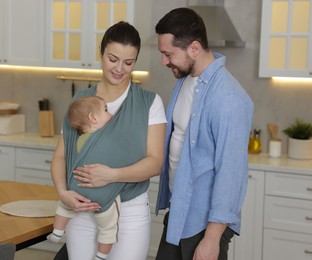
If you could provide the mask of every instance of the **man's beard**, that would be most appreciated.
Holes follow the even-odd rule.
[[[193,70],[194,63],[193,65],[193,63],[188,66],[187,68],[183,69],[180,68],[170,63],[167,66],[169,69],[170,67],[173,73],[176,78],[182,78],[188,76]]]

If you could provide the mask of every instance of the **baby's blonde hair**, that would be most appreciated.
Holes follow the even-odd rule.
[[[86,129],[90,127],[90,123],[89,116],[90,113],[97,113],[103,108],[103,104],[105,107],[106,103],[101,97],[95,96],[85,96],[77,99],[72,102],[68,110],[67,116],[72,127],[79,131],[79,133],[84,133]]]

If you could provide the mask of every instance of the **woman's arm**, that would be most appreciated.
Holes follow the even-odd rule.
[[[70,207],[75,211],[92,211],[96,210],[100,208],[98,204],[92,202],[88,199],[84,197],[73,191],[68,191],[66,185],[66,169],[63,136],[61,135],[52,158],[51,171],[51,175],[58,194],[63,203]]]
[[[75,178],[85,183],[78,186],[85,187],[98,187],[103,186],[109,183],[116,182],[140,182],[148,179],[161,173],[162,163],[163,165],[164,149],[165,125],[163,122],[162,124],[156,124],[148,126],[147,145],[147,154],[145,158],[130,166],[119,168],[111,168],[104,165],[98,164],[94,164],[86,165],[83,167],[79,167],[73,172],[76,174]]]

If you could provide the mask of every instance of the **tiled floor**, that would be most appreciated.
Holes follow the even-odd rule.
[[[16,252],[14,260],[53,260],[54,256],[55,256],[55,252],[45,251],[34,249],[24,249]]]

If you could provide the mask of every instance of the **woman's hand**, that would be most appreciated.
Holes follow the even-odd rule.
[[[72,172],[75,174],[74,178],[82,182],[84,182],[78,185],[78,186],[83,187],[101,187],[113,182],[116,182],[115,175],[113,169],[107,166],[100,164],[88,164],[90,165],[85,165],[82,167],[78,167]]]
[[[71,190],[64,190],[59,194],[60,198],[64,204],[71,208],[73,211],[78,212],[93,212],[98,210],[101,208],[99,204],[94,202],[91,202],[91,200],[86,198]]]

